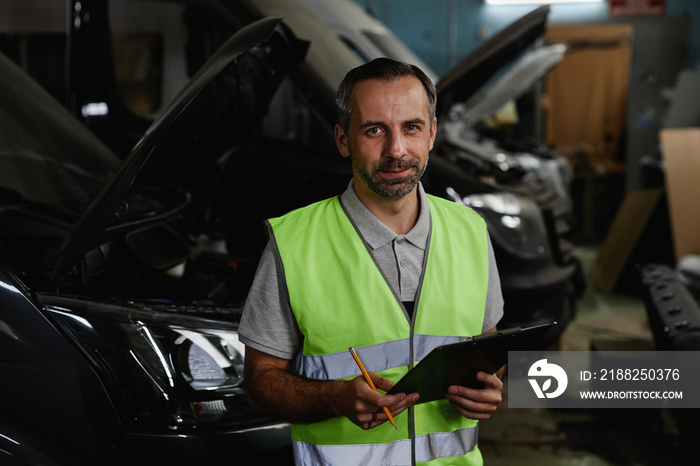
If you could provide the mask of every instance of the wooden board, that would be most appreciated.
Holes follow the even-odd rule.
[[[661,189],[648,189],[631,192],[627,195],[616,215],[604,241],[598,250],[591,272],[591,281],[596,288],[605,293],[613,291],[643,232],[663,192]]]

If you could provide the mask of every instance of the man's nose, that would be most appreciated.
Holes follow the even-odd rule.
[[[403,157],[406,153],[406,145],[405,136],[400,133],[402,132],[392,131],[387,134],[386,143],[385,154],[387,157],[398,158]]]

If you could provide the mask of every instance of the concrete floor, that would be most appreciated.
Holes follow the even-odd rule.
[[[480,426],[480,446],[486,466],[522,465],[577,465],[586,466],[619,465],[641,466],[687,464],[677,458],[678,430],[668,410],[654,409],[521,409],[508,408],[507,399],[508,384],[506,375],[504,402],[490,420],[482,422]],[[653,348],[652,335],[647,323],[646,311],[642,299],[630,296],[598,293],[590,283],[580,301],[576,318],[562,336],[556,350],[590,350],[592,341],[603,341],[620,350],[631,349],[631,345]],[[595,258],[596,248],[579,248],[577,254],[588,274]]]

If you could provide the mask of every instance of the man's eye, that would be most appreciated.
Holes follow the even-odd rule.
[[[381,129],[377,127],[372,127],[367,130],[366,133],[370,135],[375,135],[380,133],[381,131]]]
[[[418,125],[410,124],[412,125],[407,125],[406,129],[409,131],[416,131],[420,130],[420,127]]]

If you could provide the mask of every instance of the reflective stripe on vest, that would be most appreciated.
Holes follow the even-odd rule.
[[[307,378],[317,380],[334,380],[356,376],[360,374],[359,369],[353,358],[348,358],[347,350],[342,352],[315,356],[305,356],[300,352],[294,360],[293,367],[297,373]],[[410,339],[403,339],[360,348],[355,348],[359,353],[364,364],[369,367],[378,368],[390,368],[410,365]],[[414,347],[419,349],[414,356],[414,361],[420,361],[433,349],[438,346],[465,341],[468,337],[456,336],[413,335]]]
[[[412,465],[411,442],[410,438],[385,444],[353,445],[317,445],[301,442],[294,442],[294,455],[298,464],[309,465],[343,465],[354,466],[361,465],[365,466],[376,465]],[[478,426],[447,433],[433,433],[416,437],[416,450],[418,454],[415,460],[419,463],[431,461],[435,458],[446,458],[466,455],[475,449],[478,438]]]
[[[344,212],[338,198],[328,199],[269,221],[271,233],[275,237],[282,262],[291,306],[303,338],[300,354],[295,360],[295,369],[304,377],[321,380],[348,379],[360,374],[348,350],[349,345],[357,348],[367,369],[395,381],[434,347],[481,333],[488,282],[488,254],[486,228],[482,219],[472,209],[428,195],[431,218],[431,232],[412,321],[373,260],[365,244]],[[432,448],[440,444],[463,443],[458,432],[475,432],[476,422],[460,416],[445,400],[415,405],[412,419],[406,412],[396,418],[398,430],[386,423],[368,431],[363,430],[342,416],[311,424],[292,425],[292,435],[301,453],[303,443],[318,447],[347,445],[353,451],[372,445],[371,450],[378,450],[390,455],[400,450],[389,445],[404,445],[401,441],[412,438],[423,439],[415,450],[418,457],[423,451],[430,458],[438,458],[450,449]],[[384,457],[383,464],[396,464],[393,457]],[[433,442],[433,438],[449,438],[454,437],[453,441]],[[480,456],[476,448],[473,455],[477,462]],[[476,442],[466,442],[470,449]]]

